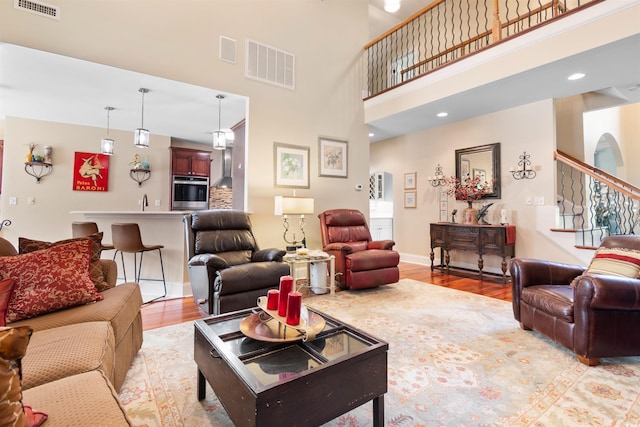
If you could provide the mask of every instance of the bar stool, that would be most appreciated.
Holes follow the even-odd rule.
[[[82,222],[76,221],[72,223],[72,238],[85,237],[99,232],[97,224],[94,222]],[[115,249],[113,245],[102,243],[101,242],[102,250],[111,250]]]
[[[152,245],[148,246],[144,245],[142,241],[139,227],[137,223],[115,223],[111,225],[113,244],[115,248],[114,261],[118,252],[120,252],[125,283],[127,280],[123,253],[134,253],[134,280],[139,283],[143,257],[143,253],[157,250],[159,255],[162,275],[162,279],[144,279],[149,280],[163,281],[164,294],[149,301],[145,302],[145,304],[167,296],[167,291],[161,249],[165,246],[161,245]],[[137,254],[140,254],[140,260],[139,265],[137,262]]]

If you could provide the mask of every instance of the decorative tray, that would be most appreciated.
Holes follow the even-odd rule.
[[[308,311],[305,305],[302,305],[299,325],[293,326],[286,324],[286,318],[278,315],[277,310],[268,310],[266,307],[266,297],[258,297],[258,305],[260,311],[249,316],[240,323],[240,330],[246,336],[260,341],[275,342],[311,341],[315,338],[316,334],[323,330],[326,324],[325,319],[316,313]]]
[[[308,252],[308,254],[304,254],[292,253],[284,255],[284,260],[325,260],[329,258],[329,254],[325,252],[317,250],[313,250]]]

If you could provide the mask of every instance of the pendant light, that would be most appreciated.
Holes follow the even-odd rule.
[[[219,115],[218,119],[219,123],[218,130],[213,132],[213,148],[217,150],[226,150],[226,139],[225,132],[221,132],[221,100],[226,96],[219,94],[215,97],[219,100]]]
[[[144,129],[144,95],[150,91],[145,88],[140,88],[138,91],[142,93],[142,115],[141,127],[135,130],[134,139],[134,146],[141,148],[149,148],[149,131],[146,129]]]
[[[113,139],[109,138],[109,125],[110,111],[114,110],[114,108],[106,105],[105,109],[107,112],[107,137],[101,139],[101,154],[109,155],[113,154],[114,143]]]

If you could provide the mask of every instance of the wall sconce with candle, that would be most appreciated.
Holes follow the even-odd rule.
[[[309,215],[314,213],[314,199],[309,197],[298,197],[294,196],[275,196],[274,205],[274,214],[278,216],[283,215],[283,228],[284,226],[283,239],[288,245],[286,248],[287,252],[295,252],[298,247],[306,247],[306,236],[304,230],[305,221],[304,220],[304,215]],[[293,232],[292,240],[288,240],[287,235],[289,230],[288,215],[300,215],[299,227],[302,239],[296,241],[296,236]]]
[[[535,171],[531,165],[530,156],[525,152],[519,156],[519,161],[516,167],[511,167],[510,171],[514,179],[518,180],[527,179],[533,179],[536,175]]]
[[[431,185],[435,187],[442,186],[446,184],[446,180],[444,176],[442,168],[440,164],[438,164],[435,170],[435,176],[430,176],[427,178]]]

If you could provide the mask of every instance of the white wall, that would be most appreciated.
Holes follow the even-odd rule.
[[[617,176],[635,185],[640,187],[640,171],[636,166],[637,160],[640,153],[640,113],[640,104],[631,104],[626,106],[603,109],[584,113],[584,141],[586,162],[593,165],[595,150],[598,142],[605,133],[609,134],[615,139],[622,154],[623,165],[617,169]]]
[[[368,38],[367,1],[228,0],[210,1],[185,0],[110,2],[81,2],[73,0],[56,0],[62,11],[60,20],[49,19],[14,9],[11,1],[0,2],[0,41],[16,44],[246,96],[249,100],[247,169],[248,205],[260,245],[283,247],[281,219],[273,216],[273,196],[292,193],[289,189],[273,188],[273,145],[274,141],[310,147],[310,189],[298,190],[298,195],[316,197],[316,211],[338,207],[352,207],[368,213],[367,192],[355,192],[355,184],[367,185],[369,168],[368,143],[361,97],[361,51]],[[2,235],[15,243],[17,236],[26,235],[48,239],[66,235],[71,219],[66,212],[73,209],[85,210],[100,206],[116,210],[136,209],[135,201],[142,189],[132,188],[122,174],[115,174],[109,194],[79,195],[71,191],[67,174],[72,152],[82,147],[88,151],[101,136],[96,130],[63,128],[53,137],[46,128],[33,127],[33,132],[20,121],[8,119],[5,125],[5,166],[2,198],[0,206],[2,216],[14,222]],[[244,78],[245,42],[247,38],[296,54],[296,89],[291,91]],[[317,137],[321,135],[347,140],[349,144],[348,179],[318,177]],[[18,167],[24,162],[24,143],[37,138],[54,147],[55,172],[38,185]],[[168,141],[152,141],[151,162],[158,174],[168,172]],[[238,41],[237,65],[218,60],[218,41],[221,34]],[[143,188],[151,199],[168,197],[168,188],[161,187],[161,174]],[[319,224],[315,216],[307,220],[308,243],[311,248],[320,246]],[[30,207],[8,206],[8,194],[22,199],[34,195],[37,203]],[[113,159],[114,170],[123,170],[130,160],[127,154]],[[128,140],[131,135],[115,135],[118,140]],[[96,110],[104,105],[96,99]]]
[[[507,209],[512,224],[517,226],[516,255],[523,257],[542,257],[567,262],[579,262],[536,231],[537,207],[526,205],[527,198],[543,197],[545,206],[554,206],[554,185],[555,163],[552,155],[555,148],[554,107],[552,99],[519,107],[372,144],[370,157],[371,169],[389,172],[394,175],[394,239],[404,259],[427,263],[430,250],[429,223],[439,221],[439,190],[431,186],[426,177],[434,174],[437,164],[442,165],[445,176],[455,175],[455,149],[501,142],[501,169],[502,195],[500,200],[488,200],[495,204],[489,208],[487,222],[498,223],[501,209]],[[418,171],[417,209],[407,209],[403,208],[403,173]],[[538,174],[534,180],[514,180],[508,169],[516,165],[519,157],[526,149]],[[458,253],[452,259],[452,264],[473,267],[478,263],[476,254]],[[485,261],[485,271],[500,271],[500,257],[486,256]],[[458,209],[457,221],[461,222],[461,211],[467,205],[449,197],[448,210]],[[482,204],[477,201],[476,208]]]

